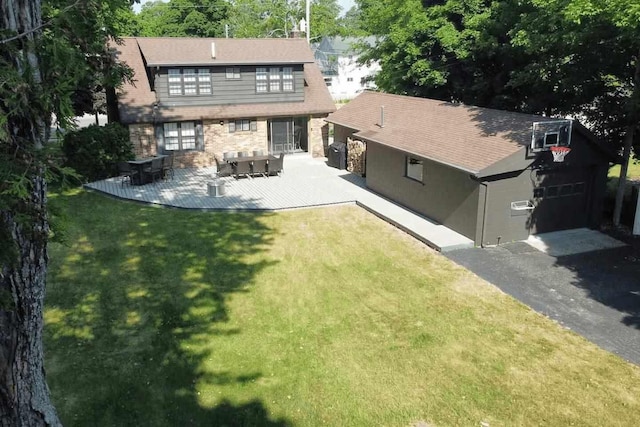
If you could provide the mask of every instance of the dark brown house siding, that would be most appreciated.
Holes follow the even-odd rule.
[[[479,183],[471,179],[468,173],[424,159],[423,183],[407,178],[405,168],[407,154],[403,152],[372,142],[367,142],[367,162],[366,181],[369,188],[405,206],[414,211],[432,219],[472,239],[475,238],[479,192]]]
[[[516,171],[509,174],[497,175],[483,179],[483,185],[486,189],[486,196],[479,201],[482,209],[480,213],[482,227],[476,235],[476,244],[490,245],[526,239],[529,235],[566,229],[586,227],[597,227],[601,220],[608,165],[608,158],[601,153],[579,133],[574,131],[572,137],[572,150],[563,163],[554,163],[550,152],[544,152],[529,156],[532,165],[521,171]],[[531,210],[511,210],[511,202],[530,200],[535,208]]]
[[[367,163],[366,180],[368,188],[414,211],[438,222],[474,240],[476,245],[486,246],[526,239],[531,234],[581,227],[597,227],[601,220],[608,165],[608,158],[578,132],[574,132],[572,150],[564,163],[554,163],[550,152],[532,153],[522,150],[518,159],[506,159],[507,164],[529,165],[526,168],[482,178],[475,178],[470,173],[423,158],[423,183],[406,177],[406,157],[410,154],[372,141],[367,141]],[[341,140],[352,134],[352,129],[336,125],[335,130],[336,140]],[[529,201],[534,204],[534,210],[522,210],[512,209],[512,202]]]
[[[166,106],[218,105],[233,104],[242,104],[284,102],[304,102],[304,73],[302,64],[291,64],[286,65],[293,68],[294,90],[290,92],[256,93],[256,66],[240,66],[240,78],[234,79],[226,79],[226,67],[171,67],[181,69],[185,68],[208,69],[211,74],[212,94],[196,96],[170,96],[168,88],[168,68],[160,68],[155,77],[155,88],[159,101]],[[268,71],[270,66],[265,66]]]

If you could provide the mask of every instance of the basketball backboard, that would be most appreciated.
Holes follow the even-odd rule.
[[[532,133],[531,150],[535,152],[544,151],[548,151],[552,147],[566,147],[570,146],[571,140],[572,120],[554,120],[556,121],[533,122]]]

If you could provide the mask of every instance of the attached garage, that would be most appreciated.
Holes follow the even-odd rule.
[[[474,240],[476,245],[491,245],[525,239],[531,234],[583,227],[596,227],[600,224],[608,166],[617,157],[578,122],[448,103],[435,100],[369,92],[365,92],[326,119],[335,126],[336,142],[345,142],[348,137],[366,143],[366,180],[368,188],[448,227]],[[554,161],[555,146],[569,152],[562,162]]]

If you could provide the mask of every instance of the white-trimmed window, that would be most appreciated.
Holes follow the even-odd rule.
[[[256,91],[259,93],[264,93],[268,92],[268,80],[267,69],[263,67],[258,67],[256,70]]]
[[[198,88],[199,94],[203,95],[207,95],[212,93],[211,79],[211,75],[209,69],[198,69]]]
[[[197,149],[197,134],[196,130],[197,126],[195,122],[172,122],[172,123],[163,123],[164,145],[164,151],[178,151],[193,150]]]
[[[279,92],[281,91],[280,72],[280,68],[276,67],[271,67],[269,73],[269,91],[272,92]]]
[[[257,121],[250,119],[236,119],[238,120],[229,121],[229,133],[240,132],[247,132],[251,131],[253,132],[257,131]]]
[[[282,72],[282,91],[285,92],[293,92],[294,90],[294,83],[293,68],[291,67],[283,67]]]
[[[256,93],[294,92],[294,75],[292,67],[272,67],[268,68],[264,67],[258,67],[256,70]]]
[[[169,95],[173,96],[176,95],[182,95],[182,80],[181,73],[179,69],[169,69],[168,74],[169,91]]]
[[[240,69],[239,67],[227,67],[226,70],[226,79],[239,79],[241,78]]]
[[[423,177],[424,169],[423,160],[410,156],[406,156],[406,177],[423,183]]]
[[[169,69],[168,74],[169,96],[185,96],[208,95],[212,94],[212,88],[210,70],[205,68],[187,68],[183,69]]]
[[[198,92],[197,87],[197,82],[195,69],[183,69],[183,95],[197,95]]]

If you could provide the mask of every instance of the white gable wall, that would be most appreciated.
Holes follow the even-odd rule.
[[[338,56],[338,75],[324,77],[331,95],[334,100],[348,100],[353,98],[365,89],[376,89],[374,81],[367,82],[363,84],[363,79],[374,76],[380,69],[379,63],[374,63],[369,66],[365,65],[359,65],[357,62],[358,55],[347,55],[343,56]]]

